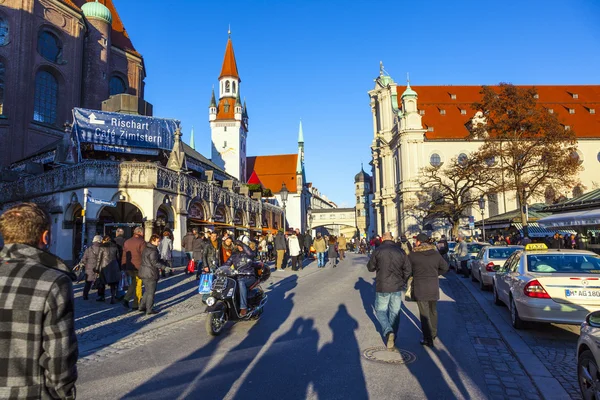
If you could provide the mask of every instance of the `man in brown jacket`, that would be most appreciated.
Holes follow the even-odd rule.
[[[347,249],[347,241],[343,233],[341,233],[338,239],[338,250],[340,261],[344,260],[345,256],[345,252]]]
[[[138,278],[138,272],[141,265],[143,248],[144,250],[146,243],[143,237],[143,229],[140,227],[136,227],[132,238],[126,240],[123,246],[122,260],[122,264],[126,270],[127,274],[131,277],[132,283],[129,287],[127,292],[123,300],[123,304],[125,308],[129,308],[129,302],[133,297],[133,309],[137,309],[142,296],[142,280]]]

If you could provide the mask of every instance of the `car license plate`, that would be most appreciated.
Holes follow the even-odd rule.
[[[567,298],[596,298],[600,299],[600,290],[580,289],[565,289],[565,294]]]

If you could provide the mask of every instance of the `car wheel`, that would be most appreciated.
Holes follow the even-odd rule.
[[[525,323],[519,316],[517,308],[513,298],[511,296],[510,300],[510,304],[511,320],[512,326],[516,329],[524,329],[525,327]]]
[[[481,291],[483,291],[487,290],[487,286],[483,283],[483,280],[480,272],[479,277],[479,287]]]
[[[503,303],[499,298],[496,287],[497,286],[493,285],[493,292],[494,304],[498,306],[502,306],[503,304]]]
[[[579,355],[578,362],[578,380],[583,399],[588,400],[600,398],[600,376],[598,367],[593,354],[590,350],[586,350]]]

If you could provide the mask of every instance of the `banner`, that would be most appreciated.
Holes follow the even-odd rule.
[[[113,201],[109,201],[98,199],[96,199],[90,196],[88,196],[88,200],[91,204],[92,203],[104,206],[112,207],[116,207],[117,205],[117,203]]]
[[[106,150],[111,151],[109,146],[117,146],[133,148],[143,148],[172,150],[174,139],[174,133],[181,122],[176,120],[108,112],[78,108],[73,108],[74,128],[80,143],[91,143],[99,145],[107,145]],[[115,149],[114,151],[124,152]]]

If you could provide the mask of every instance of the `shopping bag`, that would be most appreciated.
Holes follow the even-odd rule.
[[[416,301],[414,300],[413,287],[413,276],[409,277],[406,287],[407,286],[405,294],[405,301]]]
[[[212,285],[213,281],[213,274],[211,273],[205,273],[207,274],[202,274],[201,277],[199,285],[199,293],[202,294],[207,294],[211,292]]]
[[[187,273],[191,274],[195,273],[195,260],[193,259],[189,261],[187,265]]]
[[[124,291],[124,287],[127,286],[128,286],[128,282],[127,275],[125,271],[121,271],[121,278],[119,282],[118,289],[120,291]]]

